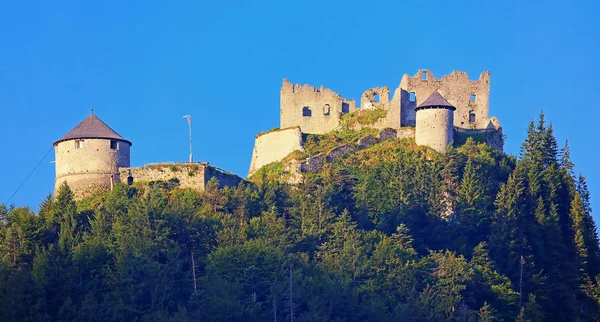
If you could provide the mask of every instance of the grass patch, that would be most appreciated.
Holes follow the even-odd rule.
[[[454,146],[457,147],[464,145],[470,137],[475,143],[487,143],[487,136],[493,134],[494,132],[469,131],[468,131],[464,132],[457,132],[455,133],[454,142]]]
[[[279,181],[283,175],[289,174],[284,169],[283,162],[273,162],[262,167],[251,176],[248,179],[249,181],[258,183],[265,182],[272,182]]]
[[[192,177],[194,176],[199,167],[197,164],[195,164],[189,169],[188,174],[191,178]]]
[[[387,117],[387,110],[376,108],[374,109],[370,109],[360,110],[350,113],[346,114],[341,117],[341,122],[342,128],[349,129],[354,128],[357,124],[364,125],[370,125],[375,124],[378,120]]]
[[[357,131],[349,130],[333,131],[327,134],[303,134],[303,146],[306,152],[304,157],[310,156],[314,156],[318,154],[325,153],[337,147],[347,144],[355,144],[357,140],[364,136],[371,135],[376,136],[378,132],[376,129],[364,128]]]

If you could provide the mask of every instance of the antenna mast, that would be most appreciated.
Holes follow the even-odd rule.
[[[190,150],[189,159],[189,163],[193,163],[192,144],[192,125],[191,116],[189,115],[182,116],[187,119],[189,127],[189,142]]]

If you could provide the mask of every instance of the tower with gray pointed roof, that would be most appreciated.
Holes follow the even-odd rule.
[[[74,193],[76,199],[81,199],[99,192],[111,189],[112,185],[120,182],[119,168],[126,168],[130,166],[130,148],[132,143],[124,138],[99,119],[96,115],[91,114],[64,136],[54,143],[56,172],[55,183],[55,195],[61,185],[66,182]]]
[[[457,109],[452,105],[436,90],[424,101],[415,108],[416,117],[415,136],[415,140],[418,145],[427,145],[439,152],[444,152],[449,144],[454,140],[454,111]]]

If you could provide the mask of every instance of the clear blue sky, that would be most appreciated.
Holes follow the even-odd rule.
[[[4,203],[57,139],[89,115],[89,106],[94,103],[96,115],[132,142],[132,167],[155,161],[185,161],[188,155],[187,124],[182,115],[191,114],[194,121],[195,158],[245,176],[251,156],[255,134],[278,126],[279,94],[282,79],[328,87],[349,98],[358,98],[366,88],[386,85],[396,89],[404,72],[413,75],[420,68],[429,69],[438,77],[459,69],[476,79],[481,71],[491,70],[490,116],[498,116],[507,136],[506,153],[517,154],[528,124],[543,108],[561,144],[569,138],[576,170],[587,175],[596,212],[600,215],[599,127],[600,113],[599,66],[600,30],[597,1],[363,1],[190,1],[184,4],[179,1],[70,1],[1,1],[0,8],[0,142],[2,147],[0,201]],[[11,202],[36,208],[53,187],[53,151]]]

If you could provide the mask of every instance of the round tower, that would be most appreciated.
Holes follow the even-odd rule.
[[[55,188],[55,196],[62,183],[66,182],[74,193],[75,199],[80,200],[98,192],[111,189],[112,185],[120,182],[119,167],[130,167],[130,148],[132,143],[122,137],[93,114],[91,114],[67,134],[53,144],[55,148],[55,163],[56,167]]]
[[[418,145],[426,145],[439,152],[444,152],[447,147],[453,140],[454,131],[453,127],[454,111],[457,109],[449,103],[437,90],[422,103],[415,108],[416,118],[415,140]]]

